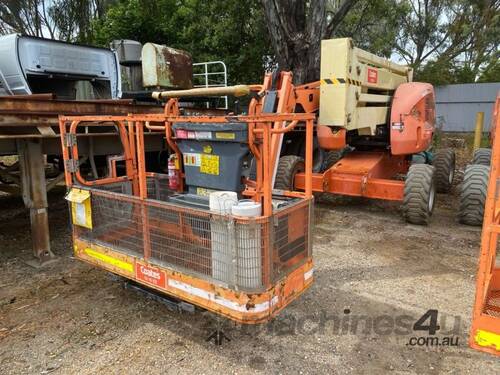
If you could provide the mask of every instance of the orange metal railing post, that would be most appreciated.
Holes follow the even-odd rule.
[[[68,148],[66,145],[65,137],[66,133],[66,121],[60,118],[59,119],[60,136],[61,140],[62,150],[63,159],[65,163],[70,160],[70,156]],[[66,185],[68,188],[72,186],[72,177],[70,172],[68,171],[66,167],[65,166],[64,172]]]
[[[266,123],[263,129],[264,134],[263,139],[263,164],[264,168],[263,179],[263,212],[264,216],[272,216],[272,178],[271,165],[270,161],[272,156],[271,154],[270,135],[270,123]]]
[[[470,335],[468,344],[473,348],[500,356],[500,310],[498,306],[500,299],[500,269],[496,265],[497,240],[500,229],[500,199],[498,195],[500,166],[500,140],[496,136],[493,143],[491,164],[481,239],[481,249],[476,284],[476,291]],[[500,128],[500,115],[492,125],[492,129],[497,135]],[[497,301],[489,304],[494,313],[490,314],[485,307],[490,300]],[[500,94],[496,101],[496,114],[500,109]]]
[[[305,173],[306,177],[305,184],[305,193],[307,198],[312,198],[312,181],[313,147],[313,120],[306,120],[306,142]]]
[[[139,189],[139,195],[141,199],[141,215],[142,229],[144,253],[144,259],[148,260],[151,255],[151,247],[149,227],[149,220],[148,209],[145,201],[148,197],[147,190],[147,181],[145,157],[144,136],[144,123],[139,120],[136,124],[136,136],[138,167]]]

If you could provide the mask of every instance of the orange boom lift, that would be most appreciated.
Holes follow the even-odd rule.
[[[402,212],[406,221],[415,224],[427,224],[430,220],[434,206],[436,192],[447,192],[451,187],[454,174],[455,156],[452,150],[441,150],[434,154],[433,158],[417,164],[413,159],[414,155],[425,154],[431,145],[435,127],[435,103],[433,86],[427,83],[412,82],[412,69],[396,64],[355,47],[350,39],[339,39],[323,40],[321,51],[321,81],[298,86],[293,85],[291,73],[283,73],[275,86],[268,85],[264,102],[264,112],[280,111],[316,114],[313,159],[312,188],[314,192],[364,197],[402,202]],[[275,134],[272,141],[273,187],[278,190],[303,190],[308,182],[308,176],[302,172],[304,167],[301,129],[283,135]],[[274,105],[276,97],[285,107]]]
[[[453,178],[454,156],[450,154],[436,155],[433,164],[411,164],[412,155],[428,149],[434,130],[434,91],[430,84],[411,82],[411,70],[354,47],[350,39],[323,40],[321,81],[294,86],[292,72],[281,72],[275,80],[267,73],[261,85],[193,89],[152,93],[155,99],[167,99],[163,115],[96,116],[60,116],[60,130],[68,192],[67,199],[71,204],[75,257],[162,292],[242,323],[258,323],[268,321],[309,287],[314,279],[311,244],[313,192],[321,192],[402,201],[404,217],[411,223],[426,224],[432,213],[435,191],[448,189]],[[79,144],[78,132],[100,132],[115,128],[123,148],[123,154],[108,156],[108,176],[89,180],[81,168],[83,145]],[[188,116],[181,99],[212,95],[252,95],[247,115]],[[163,133],[170,152],[168,175],[147,170],[145,137],[150,131]],[[220,193],[245,198],[240,208],[258,206],[258,213],[248,216],[226,207],[213,211],[212,202]]]
[[[494,137],[492,151],[492,156],[485,208],[481,241],[481,249],[476,284],[476,292],[469,343],[472,348],[500,356],[500,269],[497,257],[498,235],[500,231],[500,193],[499,188],[500,166],[500,137]],[[495,106],[491,132],[496,133],[500,127],[500,95],[498,95]]]

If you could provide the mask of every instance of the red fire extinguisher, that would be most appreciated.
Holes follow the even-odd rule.
[[[176,154],[175,153],[171,155],[170,156],[168,160],[168,168],[169,188],[171,190],[177,190],[179,186],[180,173],[179,162]]]

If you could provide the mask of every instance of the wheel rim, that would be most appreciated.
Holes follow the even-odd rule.
[[[430,193],[429,194],[428,207],[428,211],[430,214],[433,210],[435,197],[435,188],[434,183],[431,187]]]
[[[450,185],[452,184],[454,176],[455,168],[455,160],[453,157],[452,162],[452,164],[450,170],[449,176],[448,177],[448,181]]]

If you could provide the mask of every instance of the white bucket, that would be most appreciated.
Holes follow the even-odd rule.
[[[236,205],[232,206],[231,211],[233,215],[247,217],[253,217],[260,216],[262,208],[260,203],[257,203],[252,200],[239,200]]]
[[[218,192],[213,192],[209,194],[209,207],[210,211],[215,212],[221,214],[230,214],[232,206],[238,203],[237,193],[230,191],[216,191]]]
[[[212,268],[212,278],[228,284],[235,284],[236,280],[233,258],[234,260],[236,256],[235,251],[235,240],[234,227],[231,220],[218,217],[211,217],[211,230]],[[209,198],[209,207],[211,212],[224,215],[231,213],[231,208],[238,203],[237,193],[229,191],[220,191],[210,193]]]
[[[237,258],[236,270],[237,282],[238,286],[246,288],[259,288],[262,284],[262,256],[261,252],[262,248],[261,239],[261,224],[257,223],[250,223],[246,224],[237,224],[235,233],[236,241],[236,260]],[[262,207],[260,203],[257,203],[251,200],[240,200],[237,205],[232,206],[232,214],[236,216],[249,217],[256,217],[261,216]]]

